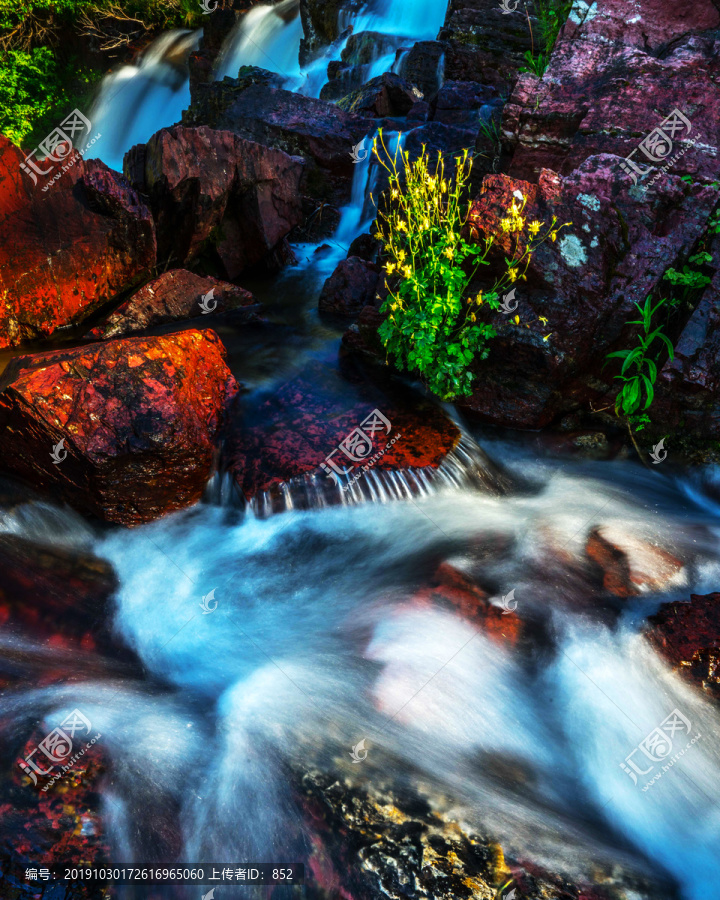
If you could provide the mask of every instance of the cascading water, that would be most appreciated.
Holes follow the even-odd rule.
[[[104,79],[89,116],[94,131],[102,135],[94,145],[91,155],[101,159],[110,167],[122,172],[124,153],[137,143],[144,143],[161,128],[178,122],[190,102],[187,68],[187,57],[199,42],[200,32],[176,30],[162,35],[148,48],[138,66],[125,66]]]
[[[467,828],[490,829],[506,850],[591,884],[596,865],[621,866],[638,877],[673,878],[685,900],[704,900],[720,875],[720,714],[667,668],[632,623],[652,610],[660,596],[648,594],[634,602],[616,626],[587,604],[587,584],[576,574],[556,581],[548,564],[562,546],[571,572],[591,526],[636,527],[650,543],[660,541],[687,564],[681,595],[717,586],[720,556],[714,521],[665,481],[659,514],[648,521],[647,504],[658,497],[654,482],[619,468],[619,479],[635,480],[635,489],[604,483],[604,473],[576,475],[533,465],[519,453],[514,465],[530,474],[537,488],[499,498],[464,483],[378,508],[372,504],[281,514],[264,520],[205,505],[146,526],[93,539],[95,548],[118,572],[115,631],[137,654],[144,674],[131,676],[77,667],[76,683],[4,694],[2,709],[6,740],[16,744],[40,709],[48,731],[71,709],[79,706],[103,735],[113,771],[102,787],[104,818],[115,859],[130,863],[167,858],[169,822],[177,818],[182,846],[171,851],[183,859],[306,860],[314,839],[312,825],[287,784],[288,774],[324,766],[353,778],[403,779],[447,798]],[[512,587],[524,620],[536,623],[530,645],[495,641],[460,615],[412,600],[427,575],[445,559],[500,595]],[[692,726],[677,748],[700,732],[700,740],[645,793],[620,767],[634,747],[676,708]],[[33,506],[5,516],[3,527],[20,535],[54,534],[59,511]],[[363,738],[369,750],[361,775],[347,760],[350,748]],[[481,536],[501,535],[508,551],[488,559]],[[73,517],[66,538],[87,543],[88,529]],[[213,589],[218,606],[211,616],[199,611],[200,598]],[[28,678],[43,665],[28,645],[23,656]],[[46,653],[44,666],[74,665],[57,651]]]

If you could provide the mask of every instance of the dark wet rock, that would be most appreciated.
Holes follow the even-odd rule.
[[[711,593],[706,595],[691,595],[690,602],[676,601],[662,605],[656,615],[649,617],[646,635],[655,648],[664,656],[674,669],[707,692],[715,701],[720,701],[720,593]]]
[[[408,129],[425,124],[429,119],[431,115],[431,108],[429,103],[424,100],[419,100],[411,107],[406,116],[406,121]]]
[[[394,36],[370,31],[351,34],[340,55],[340,60],[334,60],[329,63],[327,72],[328,80],[321,90],[320,98],[324,100],[337,101],[362,87],[368,80],[371,64],[380,58],[396,51],[401,41]]]
[[[451,125],[472,126],[477,126],[481,120],[491,118],[499,100],[496,89],[490,86],[469,82],[447,81],[443,85],[434,100],[432,106],[433,111],[432,116],[433,121]]]
[[[148,277],[156,259],[155,230],[150,210],[126,180],[97,160],[86,162],[80,158],[64,173],[59,164],[47,177],[40,176],[36,186],[20,168],[25,154],[0,135],[0,347],[14,346],[30,340],[48,337],[62,327],[79,323],[110,299]],[[62,171],[62,177],[43,191],[49,179]]]
[[[612,154],[618,158],[613,170],[619,187],[630,192],[634,183],[619,163],[636,150],[631,159],[644,169],[673,161],[669,169],[673,175],[690,175],[710,182],[718,175],[715,160],[720,139],[720,81],[716,31],[702,32],[702,28],[718,28],[718,12],[709,0],[689,8],[658,1],[657,10],[639,9],[629,28],[626,14],[616,0],[607,0],[594,6],[597,11],[559,41],[542,81],[529,74],[520,75],[506,107],[503,123],[504,139],[516,147],[510,171],[511,175],[532,180],[543,167],[567,175],[591,155]],[[691,125],[670,126],[673,149],[665,155],[661,144],[657,146],[663,160],[653,164],[638,148],[677,108]],[[671,41],[661,54],[657,42]],[[654,170],[641,183],[653,178]]]
[[[368,233],[364,233],[355,238],[350,246],[348,256],[354,256],[372,263],[377,262],[380,248],[379,242]]]
[[[603,900],[635,897],[639,900],[671,900],[672,888],[635,872],[622,861],[596,866],[592,884],[575,881],[553,873],[525,857],[515,858],[485,831],[474,830],[447,799],[406,785],[397,786],[386,776],[388,760],[372,763],[383,752],[368,741],[368,758],[362,763],[364,778],[360,785],[356,777],[331,775],[312,767],[297,773],[300,799],[318,837],[308,867],[310,880],[333,896],[366,900],[490,900],[503,892],[505,897],[575,900]],[[494,757],[481,762],[486,775],[511,783],[513,790],[522,790],[527,776],[522,767],[510,760]]]
[[[432,164],[437,158],[439,153],[446,157],[446,163],[454,167],[453,158],[463,153],[466,149],[472,151],[475,145],[477,133],[477,127],[465,127],[446,124],[438,122],[429,122],[407,133],[404,148],[412,160],[419,158],[424,146]],[[478,171],[482,163],[478,159],[477,164]]]
[[[325,282],[319,300],[319,310],[323,312],[345,317],[354,317],[367,305],[372,305],[374,300],[380,275],[380,268],[376,264],[351,256],[341,261],[333,273]]]
[[[398,73],[409,83],[415,86],[422,92],[425,99],[430,101],[435,95],[442,85],[445,57],[448,47],[443,43],[436,41],[421,41],[416,43],[406,51],[402,51],[398,64]]]
[[[4,373],[0,398],[0,447],[4,468],[55,494],[78,509],[108,520],[130,525],[149,521],[167,512],[180,509],[199,500],[212,470],[216,438],[227,400],[238,392],[238,386],[225,364],[223,346],[213,331],[190,330],[160,337],[123,339],[64,351],[53,351],[14,359]]]
[[[249,292],[233,284],[210,277],[202,277],[183,269],[167,271],[134,294],[112,313],[105,322],[90,331],[86,337],[105,340],[136,333],[161,324],[195,318],[216,313],[235,312],[234,321],[261,321],[257,314],[261,307]]]
[[[303,168],[302,161],[283,152],[237,136],[229,131],[216,131],[208,127],[190,128],[175,126],[158,131],[147,144],[134,147],[126,157],[126,166],[139,189],[148,195],[157,227],[159,259],[185,264],[202,253],[214,251],[228,276],[232,280],[245,270],[264,263],[271,268],[289,231],[303,220],[299,189]]]
[[[0,589],[0,621],[6,634],[16,630],[50,641],[53,647],[93,649],[107,619],[111,614],[110,599],[117,586],[117,580],[110,564],[85,551],[41,544],[14,534],[2,534],[0,538],[0,567],[3,572],[3,583]]]
[[[227,77],[223,82],[205,86],[205,93],[183,114],[183,123],[189,125],[204,125],[229,131],[243,138],[305,158],[306,164],[300,188],[301,194],[335,206],[342,206],[349,200],[353,173],[352,149],[377,125],[373,119],[345,112],[332,103],[304,96],[263,83],[253,83],[248,86]]]
[[[450,0],[444,25],[439,34],[439,40],[449,45],[445,59],[445,76],[448,80],[475,81],[506,89],[513,81],[519,68],[526,64],[524,53],[533,47],[531,33],[525,11],[522,6],[513,14],[504,14],[499,3],[494,0]],[[532,14],[530,20],[533,35],[539,35],[538,21]]]
[[[421,92],[412,86],[398,75],[388,72],[369,81],[358,90],[339,100],[338,106],[346,111],[376,118],[395,117],[404,117],[422,96]]]
[[[304,35],[300,46],[301,62],[305,64],[321,49],[333,43],[340,36],[339,21],[340,13],[345,10],[348,15],[358,12],[362,5],[361,0],[300,0],[300,10]]]

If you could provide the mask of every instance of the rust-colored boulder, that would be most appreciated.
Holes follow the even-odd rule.
[[[260,321],[257,312],[261,307],[255,302],[251,293],[236,285],[210,277],[203,277],[183,269],[167,271],[143,287],[117,308],[106,321],[89,332],[88,337],[105,340],[136,333],[157,325],[209,315],[234,311],[246,321]]]
[[[241,495],[257,503],[261,512],[288,508],[285,493],[291,484],[298,487],[292,498],[294,507],[310,505],[322,497],[324,503],[341,502],[332,466],[348,470],[347,479],[338,479],[343,484],[359,474],[358,490],[365,490],[365,468],[370,457],[382,452],[369,468],[375,473],[412,468],[435,470],[457,446],[460,440],[460,432],[441,410],[409,394],[400,396],[362,384],[350,384],[330,367],[315,362],[252,410],[245,404],[243,423],[232,422],[233,433],[227,439],[227,461]],[[352,455],[363,458],[355,463],[337,446],[349,435],[362,441]],[[372,453],[365,454],[364,440],[357,431],[377,409],[385,418],[366,424],[364,433],[372,439]],[[405,496],[398,483],[389,489],[390,496]]]
[[[226,401],[239,390],[224,361],[225,350],[214,331],[187,330],[176,334],[150,338],[132,338],[14,359],[4,374],[0,396],[0,452],[5,468],[56,494],[80,510],[114,522],[130,525],[146,522],[199,500],[211,472],[216,438]]]
[[[595,528],[591,531],[586,544],[586,555],[601,569],[603,587],[615,596],[626,597],[638,594],[644,591],[659,591],[683,583],[686,579],[683,563],[665,548],[657,546],[648,539],[616,524],[611,524]]]
[[[437,606],[451,609],[478,625],[482,633],[497,643],[515,645],[520,638],[522,631],[522,621],[513,610],[504,610],[490,602],[488,594],[483,590],[467,575],[448,563],[442,563],[437,569],[428,585],[413,596],[411,603],[415,604]]]
[[[274,253],[282,252],[282,244],[292,228],[303,221],[299,187],[303,166],[302,160],[226,131],[216,131],[209,127],[190,128],[175,126],[158,131],[147,144],[133,147],[126,156],[125,167],[136,186],[149,196],[158,236],[158,259],[184,265],[202,252],[215,252],[231,280],[246,270],[259,265],[275,266]]]
[[[657,614],[649,617],[646,635],[650,641],[675,669],[706,691],[716,700],[720,700],[720,593],[715,592],[705,595],[691,595],[690,602],[676,601],[662,605]]]
[[[380,274],[379,265],[352,256],[340,262],[333,273],[325,282],[319,300],[319,311],[346,317],[352,317],[358,315],[365,305],[374,305]]]
[[[26,154],[0,135],[0,347],[15,346],[30,340],[48,337],[59,328],[80,322],[104,303],[149,275],[156,257],[154,224],[149,210],[126,180],[97,160],[86,162],[79,157],[64,173],[46,189],[40,179],[36,185],[20,168]]]

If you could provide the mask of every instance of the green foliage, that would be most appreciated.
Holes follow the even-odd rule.
[[[72,0],[0,0],[0,132],[17,144],[31,147],[56,125],[59,119],[74,106],[88,106],[90,88],[104,73],[93,69],[83,60],[63,52],[67,37],[101,33],[114,16],[129,17],[137,20],[137,34],[173,27],[197,25],[202,18],[199,3],[188,0]]]
[[[520,71],[532,73],[541,79],[546,69],[560,30],[566,21],[572,8],[574,0],[534,0],[533,6],[539,27],[537,54],[535,51],[534,40],[531,23],[528,19],[533,47],[531,51],[526,51],[524,55],[528,66],[524,67]]]
[[[636,347],[607,354],[606,361],[615,358],[623,360],[620,374],[613,377],[622,381],[623,386],[616,399],[615,410],[618,416],[624,416],[641,431],[649,421],[649,417],[643,412],[649,408],[654,398],[654,387],[657,377],[657,354],[651,354],[651,347],[657,340],[666,346],[671,361],[675,355],[672,343],[659,326],[652,330],[652,318],[657,311],[668,303],[664,297],[652,308],[649,295],[643,306],[635,304],[640,313],[641,318],[637,320],[629,320],[626,324],[642,325],[642,331],[638,336]]]
[[[688,258],[688,264],[684,265],[681,272],[671,267],[665,272],[663,279],[669,281],[673,286],[681,288],[680,298],[673,301],[672,306],[678,306],[683,300],[691,306],[693,292],[702,289],[711,282],[713,278],[690,266],[701,266],[711,262],[713,258],[711,254],[706,251],[702,251]]]
[[[507,216],[500,222],[500,229],[508,234],[515,247],[506,260],[506,271],[483,298],[482,291],[475,298],[463,299],[479,266],[488,264],[486,258],[495,240],[492,236],[479,243],[472,242],[466,229],[471,209],[466,197],[472,164],[467,151],[456,159],[455,173],[447,177],[441,154],[431,172],[426,150],[414,161],[399,149],[391,156],[380,134],[373,151],[389,175],[389,197],[385,211],[379,211],[377,239],[383,243],[388,296],[380,310],[387,315],[378,332],[384,346],[397,367],[417,374],[429,389],[446,401],[470,393],[474,375],[469,369],[475,359],[484,359],[489,351],[489,341],[497,334],[493,325],[478,320],[479,307],[499,308],[499,290],[523,277],[535,247],[549,236],[555,235],[555,220],[543,236],[538,236],[543,224],[535,221],[528,228],[529,236],[523,238],[525,198],[513,198]]]

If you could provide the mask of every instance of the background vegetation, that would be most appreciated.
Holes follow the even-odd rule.
[[[76,106],[87,112],[96,83],[119,61],[130,58],[161,30],[174,27],[196,27],[202,17],[199,0],[123,0],[121,7],[115,0],[0,0],[0,132],[18,144],[30,149],[56,125],[59,118]]]

